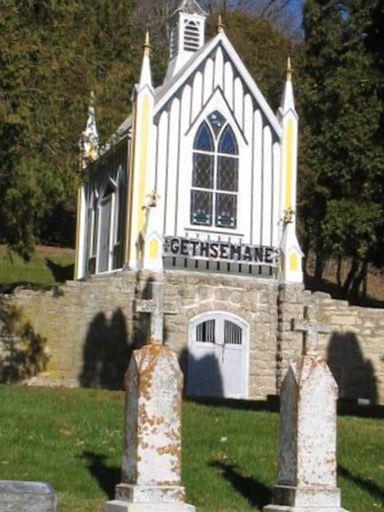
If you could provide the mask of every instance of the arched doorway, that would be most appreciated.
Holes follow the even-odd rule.
[[[239,317],[223,312],[218,311],[207,314],[200,315],[192,320],[189,327],[189,345],[187,391],[188,396],[204,396],[234,398],[248,398],[249,337],[249,325]]]

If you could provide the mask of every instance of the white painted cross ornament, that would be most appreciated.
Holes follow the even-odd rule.
[[[151,283],[152,294],[150,300],[140,300],[136,301],[136,312],[150,314],[150,343],[157,344],[164,344],[164,314],[175,315],[179,313],[178,307],[171,304],[164,304],[164,283],[157,281]]]
[[[296,332],[301,332],[304,334],[303,355],[317,355],[318,353],[319,334],[329,334],[331,331],[328,325],[321,323],[317,322],[314,314],[314,310],[313,306],[306,306],[304,312],[304,321],[300,321],[292,320],[292,330]]]

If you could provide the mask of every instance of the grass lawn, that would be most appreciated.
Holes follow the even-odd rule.
[[[119,482],[122,439],[123,393],[88,390],[58,390],[12,387],[0,387],[0,479],[48,480],[59,494],[59,512],[101,512],[105,500],[113,495],[114,485]],[[275,481],[278,428],[278,415],[269,412],[210,406],[187,402],[184,405],[183,430],[183,477],[189,501],[198,507],[198,512],[236,512],[259,510],[271,500],[271,489]],[[382,420],[351,417],[340,417],[339,422],[339,445],[340,483],[345,508],[352,512],[384,512],[384,425]]]
[[[33,284],[43,286],[50,286],[64,282],[73,279],[73,275],[74,251],[71,249],[55,248],[41,246],[37,246],[35,253],[30,261],[26,262],[16,254],[10,252],[5,246],[0,246],[0,288],[5,288],[12,287],[19,284]]]

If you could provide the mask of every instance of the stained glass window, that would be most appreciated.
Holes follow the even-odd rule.
[[[227,125],[222,134],[220,139],[219,146],[219,152],[232,155],[238,155],[238,150],[235,138],[233,131],[229,125]]]
[[[216,111],[211,114],[208,117],[209,122],[216,136],[217,136],[226,122],[225,118],[223,116],[220,112]]]
[[[237,227],[237,196],[234,194],[226,194],[216,193],[216,226],[220,227],[229,228],[233,229]]]
[[[208,122],[204,121],[198,129],[194,143],[191,201],[191,224],[203,226],[214,226],[229,229],[237,229],[237,198],[239,174],[238,169],[239,163],[237,142],[233,130],[220,112],[215,111],[208,116]]]
[[[234,158],[219,156],[217,162],[217,189],[222,190],[234,192],[238,192],[238,159]]]
[[[209,151],[214,152],[214,147],[213,138],[210,130],[206,122],[204,122],[199,129],[195,140],[194,149],[204,151]]]
[[[202,191],[198,190],[192,190],[191,201],[191,224],[210,226],[212,225],[213,196],[211,192]]]
[[[209,155],[200,153],[195,153],[194,158],[193,186],[199,188],[212,189],[214,181],[214,159],[213,155]]]

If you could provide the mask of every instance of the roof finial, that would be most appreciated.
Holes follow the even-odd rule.
[[[150,30],[146,29],[145,40],[143,45],[144,53],[145,56],[149,56],[150,50],[150,42],[149,31]]]
[[[292,70],[291,60],[290,56],[288,56],[287,63],[287,78],[286,76],[287,81],[292,81],[293,69]]]
[[[217,28],[217,32],[220,33],[224,32],[224,25],[223,21],[222,16],[220,13],[218,16]]]

